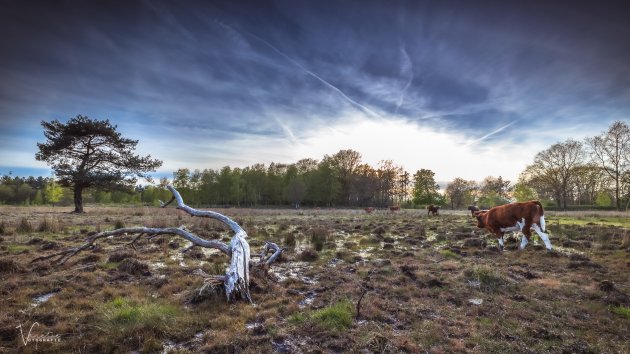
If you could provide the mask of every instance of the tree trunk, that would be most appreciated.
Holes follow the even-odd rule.
[[[82,213],[84,212],[83,208],[82,193],[82,189],[84,189],[80,186],[75,186],[74,189],[74,200],[75,208],[74,213]]]
[[[616,203],[616,207],[617,211],[621,211],[621,202],[619,194],[620,194],[619,182],[617,178],[615,192]]]

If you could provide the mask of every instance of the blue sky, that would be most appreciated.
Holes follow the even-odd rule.
[[[0,2],[0,173],[50,175],[46,165],[35,161],[36,143],[44,141],[40,120],[65,120],[79,114],[112,121],[126,137],[140,140],[137,151],[165,161],[158,173],[169,176],[175,168],[215,168],[275,162],[291,163],[306,157],[318,159],[348,147],[362,153],[364,161],[376,166],[379,160],[390,159],[412,172],[423,167],[434,171],[439,182],[459,177],[480,180],[489,175],[515,180],[537,152],[567,138],[580,139],[600,133],[616,120],[630,121],[630,13],[621,2],[481,1],[184,1],[6,1]]]

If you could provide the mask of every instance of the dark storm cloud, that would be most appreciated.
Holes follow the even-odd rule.
[[[228,139],[241,134],[293,139],[311,128],[314,121],[333,124],[351,112],[373,118],[399,117],[438,129],[457,129],[476,139],[499,129],[507,138],[519,124],[552,119],[564,124],[585,122],[606,113],[608,121],[627,117],[630,101],[630,12],[615,2],[585,4],[536,1],[523,2],[415,1],[225,1],[176,3],[167,1],[13,1],[0,4],[0,77],[0,133],[31,135],[31,140],[41,139],[40,120],[63,119],[79,114],[111,119],[121,126],[133,126],[149,138],[160,139],[165,134],[188,133],[200,138]],[[14,147],[0,138],[0,150]]]

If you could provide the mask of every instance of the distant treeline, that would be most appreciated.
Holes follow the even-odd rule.
[[[224,167],[218,170],[210,169],[198,170],[178,169],[171,179],[162,178],[158,185],[138,186],[131,190],[116,190],[86,189],[85,203],[140,203],[157,205],[159,200],[168,200],[170,196],[164,185],[171,183],[179,190],[187,204],[195,206],[229,206],[252,207],[266,206],[357,207],[382,207],[398,205],[408,208],[422,208],[431,203],[459,210],[473,204],[486,208],[514,201],[538,199],[550,208],[566,210],[607,209],[627,210],[630,205],[630,129],[626,123],[616,121],[608,131],[582,142],[571,140],[555,144],[535,155],[533,164],[527,166],[515,184],[500,177],[489,176],[480,182],[456,178],[441,191],[434,178],[434,172],[429,169],[421,169],[412,174],[390,160],[383,160],[375,167],[361,161],[361,154],[353,150],[342,150],[319,161],[309,158],[290,164],[272,163],[268,166],[259,163],[243,168]],[[73,200],[72,191],[56,183],[52,178],[33,177],[23,178],[6,175],[0,178],[0,203],[23,205],[60,204],[71,205]]]

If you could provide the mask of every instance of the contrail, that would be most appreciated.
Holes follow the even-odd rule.
[[[511,122],[477,139],[472,141],[465,145],[467,146],[480,142],[486,139],[491,136],[496,134],[511,126],[512,125],[518,121],[516,120],[515,120]]]
[[[408,74],[408,80],[406,84],[401,91],[399,99],[396,107],[395,114],[397,114],[399,109],[403,102],[405,95],[406,91],[410,86],[413,80],[413,68],[412,63],[404,45],[400,49],[402,56],[402,61],[400,70],[402,74]]]
[[[299,143],[298,139],[295,136],[293,132],[288,125],[284,124],[279,118],[275,117],[274,118],[277,123],[282,129],[284,131],[285,135],[290,142],[295,145]]]
[[[322,83],[335,91],[351,104],[370,114],[374,116],[381,117],[381,115],[367,107],[354,100],[348,96],[342,91],[338,88],[332,84],[306,68],[294,59],[285,53],[280,50],[270,43],[264,39],[258,36],[247,31],[242,31],[252,37],[260,41],[277,53],[289,61],[293,64],[301,69],[306,73],[316,79]],[[221,24],[225,26],[231,28],[234,32],[239,32],[239,31],[228,25],[224,23]]]

